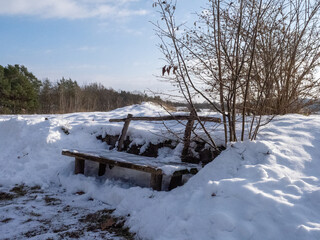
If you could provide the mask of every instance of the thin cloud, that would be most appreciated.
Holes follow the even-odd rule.
[[[78,48],[75,50],[82,51],[87,51],[85,52],[90,51],[96,51],[98,48],[94,46],[82,46]]]
[[[148,10],[137,8],[136,0],[72,0],[9,0],[0,0],[0,15],[15,15],[36,16],[44,18],[63,18],[67,19],[98,18],[121,18],[138,15],[144,15],[148,14]]]

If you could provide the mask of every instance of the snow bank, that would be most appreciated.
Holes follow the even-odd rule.
[[[85,191],[85,197],[98,199],[117,209],[115,213],[122,216],[130,214],[127,224],[142,239],[263,239],[320,239],[320,148],[320,116],[289,115],[278,118],[263,129],[257,141],[231,144],[216,160],[210,163],[184,185],[170,192],[155,192],[148,188],[137,187],[129,180],[94,176],[97,167],[92,163],[87,176],[73,175],[73,164],[70,158],[61,155],[61,148],[88,148],[103,149],[107,146],[95,139],[97,135],[110,130],[120,133],[122,124],[108,123],[107,119],[124,117],[129,113],[136,115],[157,115],[163,111],[150,103],[143,104],[120,109],[107,113],[79,113],[62,115],[36,116],[0,116],[0,184],[9,186],[15,183],[40,184],[43,188],[60,184],[69,192]],[[130,127],[132,136],[145,139],[149,137],[156,142],[160,137],[154,131],[162,132],[157,124],[145,123],[142,127],[134,124]]]
[[[77,148],[106,149],[107,145],[96,139],[96,136],[106,134],[119,134],[123,126],[123,123],[108,123],[109,118],[125,118],[129,112],[137,116],[148,115],[157,115],[166,113],[160,107],[150,103],[145,103],[141,105],[135,105],[115,110],[111,112],[79,113],[59,115],[0,115],[0,183],[4,185],[18,183],[35,184],[47,186],[52,182],[58,182],[60,173],[70,173],[73,167],[69,157],[60,156],[62,148]],[[142,128],[135,123],[130,126],[131,135],[133,139],[141,138],[146,139],[148,138],[155,142],[160,141],[161,135],[152,134],[153,125]]]
[[[320,186],[319,182],[320,170],[320,153],[319,146],[320,120],[319,116],[307,117],[296,115],[291,115],[279,118],[262,131],[259,141],[233,144],[217,158],[203,169],[184,186],[169,193],[159,194],[154,199],[147,201],[141,209],[132,211],[129,223],[133,230],[147,239],[303,239],[320,239]]]

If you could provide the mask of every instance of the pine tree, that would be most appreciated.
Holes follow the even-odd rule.
[[[10,113],[14,114],[21,113],[33,113],[37,111],[39,107],[39,95],[41,83],[32,73],[28,71],[26,67],[18,65],[9,65],[4,68],[1,65],[0,72],[0,89],[1,93],[0,102],[0,109],[1,113]]]

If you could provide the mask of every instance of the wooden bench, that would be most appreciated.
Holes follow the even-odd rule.
[[[162,187],[162,181],[163,175],[167,175],[171,176],[171,180],[169,186],[169,190],[181,185],[182,183],[182,175],[187,174],[197,174],[200,165],[184,163],[168,162],[163,162],[157,161],[154,158],[141,156],[130,154],[124,152],[120,152],[107,150],[69,150],[67,149],[62,151],[62,154],[71,157],[75,157],[75,174],[84,174],[85,160],[95,161],[99,163],[98,175],[101,176],[105,174],[106,166],[116,166],[140,171],[152,174],[151,175],[150,182],[150,187],[155,190],[161,191]]]
[[[68,156],[75,158],[75,174],[84,174],[85,160],[95,161],[99,163],[99,170],[98,175],[101,176],[105,174],[105,170],[107,165],[110,167],[116,166],[124,168],[132,169],[152,174],[151,175],[150,182],[150,187],[155,190],[161,191],[162,187],[162,181],[163,175],[167,175],[171,177],[169,188],[170,190],[182,184],[182,176],[185,174],[196,174],[200,167],[199,165],[183,162],[183,160],[189,149],[191,133],[193,126],[195,120],[216,122],[220,122],[220,119],[211,117],[196,117],[192,114],[188,115],[182,115],[158,117],[134,117],[130,114],[128,114],[127,118],[119,119],[110,119],[109,122],[124,122],[124,125],[118,141],[117,150],[119,151],[111,150],[84,150],[66,149],[62,151],[62,154]],[[173,162],[161,162],[154,158],[130,154],[129,153],[121,152],[130,122],[131,121],[165,121],[167,120],[187,120],[183,141],[184,145],[181,158],[182,162],[181,163]]]

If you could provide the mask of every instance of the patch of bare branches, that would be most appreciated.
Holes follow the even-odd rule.
[[[297,0],[293,1],[287,0],[208,0],[207,6],[198,15],[198,19],[191,28],[183,24],[178,24],[175,19],[176,1],[162,1],[158,0],[153,3],[160,15],[161,21],[154,23],[160,42],[159,47],[163,54],[167,63],[162,70],[163,77],[177,87],[180,93],[195,113],[195,99],[199,96],[216,111],[222,114],[225,137],[225,145],[228,142],[248,139],[255,140],[260,127],[271,121],[275,115],[301,112],[309,105],[313,104],[318,98],[320,88],[319,79],[315,76],[320,63],[320,46],[319,1]],[[203,125],[206,134],[210,134]]]

